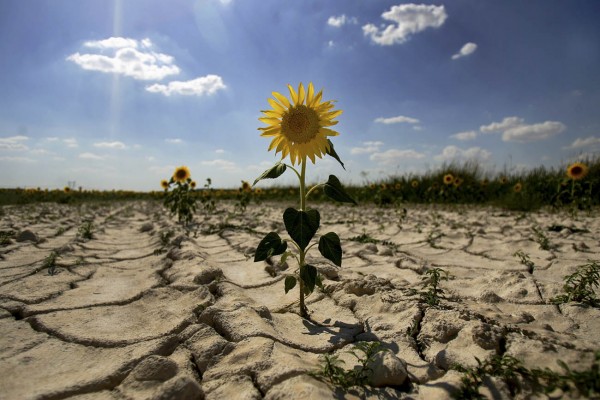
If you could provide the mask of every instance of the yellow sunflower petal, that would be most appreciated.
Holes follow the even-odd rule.
[[[276,125],[280,123],[281,122],[279,118],[267,117],[262,117],[258,120],[266,124],[271,125]]]
[[[319,132],[326,136],[338,136],[339,134],[338,132],[324,127],[322,128],[320,128]]]
[[[303,104],[303,103],[305,99],[305,91],[304,87],[302,83],[300,83],[298,89],[298,97],[296,105],[298,105]]]
[[[267,100],[274,110],[281,113],[285,112],[285,107],[274,99],[272,98],[268,98]]]
[[[288,99],[284,96],[281,94],[277,92],[272,92],[272,94],[285,108],[289,108],[290,107],[290,103]]]
[[[267,110],[263,111],[260,111],[268,117],[280,119],[282,116],[283,115],[279,112],[274,110]]]
[[[314,87],[312,82],[310,82],[308,86],[306,102],[306,105],[311,108],[314,101]]]
[[[299,104],[298,103],[298,96],[293,87],[289,84],[288,83],[288,87],[290,94],[290,96],[292,101],[291,103],[295,105]]]

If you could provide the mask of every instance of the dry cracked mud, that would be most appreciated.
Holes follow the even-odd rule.
[[[461,376],[452,365],[477,366],[476,360],[504,354],[515,356],[528,368],[546,367],[560,372],[559,359],[575,370],[589,368],[595,351],[600,349],[600,310],[574,303],[556,306],[549,301],[563,290],[563,278],[588,260],[600,260],[600,219],[586,214],[575,216],[545,211],[524,214],[488,208],[407,206],[406,216],[394,208],[318,204],[323,221],[318,233],[337,232],[342,240],[343,267],[332,267],[313,249],[308,259],[323,274],[325,290],[317,290],[307,299],[310,321],[298,316],[297,289],[284,294],[284,278],[295,266],[278,264],[276,259],[253,263],[253,253],[263,236],[271,230],[287,237],[280,215],[287,205],[276,203],[251,205],[243,215],[233,213],[233,204],[220,204],[217,213],[196,216],[195,232],[188,235],[164,211],[158,202],[115,204],[4,206],[0,230],[19,232],[18,239],[0,247],[0,397],[4,399],[318,399],[361,398],[444,399],[456,392]],[[319,366],[319,355],[336,352],[351,368],[355,360],[346,353],[358,341],[380,341],[387,350],[375,368],[374,387],[344,390],[306,374]],[[422,289],[426,270],[437,267],[449,272],[449,280],[440,283],[444,293],[440,307],[427,307],[413,291]],[[481,391],[487,397],[510,398],[528,395],[514,393],[500,380],[491,379]],[[77,231],[84,221],[93,222],[93,238],[84,240]],[[542,250],[533,228],[541,228],[552,246]],[[50,275],[44,263],[52,251],[57,253],[55,274]],[[529,256],[533,267],[526,266],[514,254],[518,249]]]

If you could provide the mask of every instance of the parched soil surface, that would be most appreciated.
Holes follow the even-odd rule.
[[[600,218],[582,212],[577,216],[546,211],[525,214],[486,208],[406,206],[406,214],[402,209],[320,204],[321,226],[315,237],[333,231],[340,236],[344,253],[341,269],[321,258],[316,246],[309,251],[308,261],[322,273],[324,286],[307,298],[310,320],[298,316],[298,286],[285,295],[284,279],[298,268],[292,256],[282,265],[278,256],[263,262],[253,262],[254,251],[264,235],[273,230],[288,239],[281,217],[287,205],[278,203],[251,205],[244,214],[235,214],[233,204],[220,204],[215,214],[198,216],[189,235],[158,203],[86,204],[79,206],[45,204],[2,208],[0,231],[14,231],[14,237],[0,247],[0,399],[231,399],[448,398],[457,392],[462,375],[453,366],[474,367],[496,355],[512,355],[529,368],[549,368],[560,373],[559,359],[575,370],[588,370],[600,345],[600,309],[573,303],[556,306],[549,301],[563,292],[563,279],[589,260],[600,261]],[[346,390],[306,374],[319,368],[323,354],[337,354],[350,370],[358,361],[347,352],[359,341],[379,341],[386,350],[373,359],[371,385]],[[486,379],[480,393],[491,398],[525,398],[532,393],[526,385],[520,393],[500,378]],[[440,282],[441,304],[430,307],[418,293],[426,290],[427,271],[441,267],[450,277]],[[92,239],[82,238],[84,221],[93,222]],[[47,262],[51,253],[56,251],[55,273],[50,275]],[[519,250],[530,259],[529,265],[513,254]],[[574,395],[557,391],[553,397]]]

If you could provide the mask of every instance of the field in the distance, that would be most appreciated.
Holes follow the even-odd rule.
[[[472,205],[405,205],[398,207],[355,206],[318,203],[322,221],[317,236],[333,230],[340,235],[343,251],[342,268],[333,267],[313,247],[307,258],[322,274],[324,287],[307,298],[310,320],[300,318],[297,308],[298,288],[284,293],[284,277],[298,267],[291,257],[285,266],[276,259],[253,263],[254,250],[267,232],[274,231],[287,238],[281,215],[290,202],[250,204],[244,213],[234,213],[234,202],[220,202],[211,215],[196,214],[194,230],[188,237],[157,201],[133,201],[121,203],[37,204],[2,207],[0,230],[5,233],[0,248],[0,392],[5,399],[101,399],[196,398],[221,399],[446,398],[458,394],[464,374],[455,367],[477,368],[476,356],[482,362],[513,356],[529,371],[548,368],[561,376],[567,375],[559,360],[575,371],[589,372],[600,344],[600,309],[572,301],[558,306],[550,301],[564,292],[564,278],[590,262],[600,262],[600,219],[597,207],[577,212],[546,209],[526,213]],[[370,384],[346,389],[306,374],[323,368],[324,354],[336,354],[347,363],[341,367],[352,370],[358,360],[346,352],[360,341],[380,342],[386,350],[375,357]],[[479,392],[489,398],[525,398],[534,392],[546,396],[531,381],[516,373],[514,377],[483,377]],[[448,280],[440,280],[439,305],[429,305],[420,292],[428,291],[427,272],[439,268],[448,273]],[[550,398],[575,397],[577,390],[553,390]]]

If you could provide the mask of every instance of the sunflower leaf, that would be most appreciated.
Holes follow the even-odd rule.
[[[274,179],[282,175],[286,170],[286,165],[280,162],[277,162],[274,166],[267,170],[260,176],[254,181],[253,186],[261,180],[266,179]]]
[[[341,267],[342,259],[342,250],[339,237],[335,232],[330,232],[320,237],[318,248],[321,254],[326,258],[332,262],[339,267]]]
[[[333,175],[329,175],[329,179],[323,186],[324,193],[330,198],[337,201],[342,202],[352,203],[357,205],[357,203],[345,190],[337,177]]]
[[[284,283],[285,293],[287,294],[288,291],[294,288],[297,282],[297,279],[293,276],[287,276]]]
[[[311,210],[303,211],[292,208],[287,208],[284,212],[283,217],[284,223],[287,231],[290,236],[303,251],[305,249],[315,234],[320,224],[320,213],[316,210]]]
[[[329,148],[330,149],[326,151],[326,155],[327,154],[336,159],[341,165],[345,170],[345,168],[344,164],[341,160],[339,156],[335,151],[333,144],[330,139],[326,139],[328,140]]]
[[[304,284],[304,291],[307,295],[313,292],[316,284],[317,278],[317,270],[314,266],[308,265],[303,265],[300,269],[300,278]]]
[[[262,261],[272,256],[282,254],[286,251],[287,247],[287,242],[282,240],[279,235],[275,232],[270,232],[262,239],[257,248],[255,253],[254,262]]]

